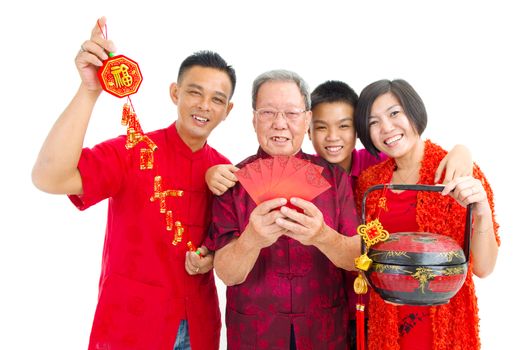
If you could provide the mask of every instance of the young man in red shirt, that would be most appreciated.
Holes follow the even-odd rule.
[[[211,194],[207,189],[204,179],[205,171],[212,165],[230,163],[227,159],[207,144],[207,138],[213,129],[227,117],[233,105],[230,101],[236,84],[235,72],[217,53],[205,51],[198,52],[186,58],[180,66],[177,82],[170,85],[170,96],[177,108],[177,120],[166,128],[145,134],[157,147],[153,154],[152,168],[141,168],[142,145],[126,149],[127,137],[123,136],[103,142],[90,149],[83,147],[83,141],[93,109],[102,90],[96,72],[113,50],[113,43],[104,38],[100,29],[107,21],[102,17],[92,31],[91,38],[84,42],[75,60],[81,79],[80,88],[53,127],[43,145],[33,170],[33,182],[40,189],[49,193],[68,194],[72,201],[81,211],[107,198],[109,206],[98,303],[91,334],[89,349],[137,350],[142,349],[218,349],[221,324],[218,299],[212,270],[213,258],[202,244],[210,219]],[[199,254],[189,253],[186,244],[189,240],[198,247]]]

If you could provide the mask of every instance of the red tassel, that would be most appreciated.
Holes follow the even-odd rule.
[[[365,319],[364,314],[365,306],[363,302],[362,304],[362,299],[361,295],[358,295],[358,301],[356,305],[356,338],[357,350],[365,350],[365,325],[364,327]]]

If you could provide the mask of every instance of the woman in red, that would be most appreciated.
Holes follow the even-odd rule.
[[[377,205],[381,192],[377,191],[370,194],[367,203],[367,221],[372,220],[379,214],[380,221],[389,232],[408,231],[435,232],[450,236],[462,245],[464,237],[465,207],[470,203],[474,204],[473,234],[467,279],[459,292],[445,305],[431,307],[417,306],[397,306],[386,303],[375,293],[371,293],[368,330],[368,346],[369,350],[386,349],[424,349],[480,349],[478,330],[478,309],[472,275],[484,277],[492,273],[498,254],[499,239],[497,233],[498,226],[494,218],[493,192],[479,167],[475,164],[472,176],[459,177],[447,184],[441,196],[436,193],[404,191],[399,193],[389,190],[386,194],[388,211],[377,211]],[[360,177],[358,186],[359,198],[373,185],[385,183],[412,184],[434,184],[435,169],[447,152],[429,140],[422,140],[421,135],[427,125],[427,116],[424,104],[414,89],[404,80],[380,80],[367,86],[360,95],[355,117],[356,128],[360,139],[367,150],[373,154],[384,153],[389,159],[364,171]]]

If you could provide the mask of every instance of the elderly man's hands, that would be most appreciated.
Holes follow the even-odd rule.
[[[256,207],[251,215],[247,228],[254,246],[260,249],[267,247],[275,243],[280,236],[284,235],[296,240],[305,245],[317,245],[324,242],[328,237],[327,233],[328,227],[325,223],[323,215],[319,209],[311,202],[298,198],[291,198],[290,202],[301,210],[302,213],[285,206],[287,204],[287,200],[283,198],[278,198],[261,203]]]
[[[246,231],[244,235],[246,239],[250,239],[254,247],[261,249],[269,246],[276,242],[279,237],[288,231],[277,223],[277,219],[284,219],[285,217],[281,210],[276,210],[280,207],[286,204],[287,200],[283,198],[276,198],[260,203],[253,211],[250,216]]]
[[[283,206],[280,210],[284,217],[277,217],[276,224],[286,230],[285,234],[305,245],[316,245],[324,238],[327,227],[321,212],[313,203],[299,198],[291,198],[290,202],[294,205],[303,210],[303,214],[297,211]]]

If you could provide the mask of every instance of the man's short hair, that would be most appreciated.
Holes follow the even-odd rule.
[[[265,83],[271,81],[275,81],[292,82],[297,85],[304,100],[305,106],[305,110],[310,110],[311,102],[308,85],[305,80],[296,73],[291,71],[285,70],[272,70],[261,74],[255,79],[253,83],[252,96],[252,108],[256,110],[256,101],[259,89]]]
[[[229,99],[233,96],[236,84],[236,74],[234,68],[227,63],[218,53],[211,51],[206,50],[202,50],[194,53],[186,58],[181,64],[179,69],[178,76],[178,83],[181,83],[183,77],[188,70],[195,66],[198,66],[217,69],[226,73],[230,79],[232,87],[231,92]]]
[[[311,94],[311,106],[312,110],[318,105],[322,103],[332,103],[341,102],[350,105],[354,110],[357,105],[358,97],[357,93],[347,84],[341,81],[333,80],[329,80],[317,86]]]

